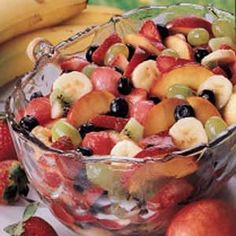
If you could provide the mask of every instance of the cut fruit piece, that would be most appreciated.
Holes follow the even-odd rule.
[[[134,172],[127,181],[127,184],[129,193],[136,195],[138,193],[143,189],[148,182],[152,181],[156,181],[160,178],[166,177],[170,177],[181,178],[191,174],[197,171],[198,167],[197,162],[193,159],[195,158],[184,156],[177,156],[172,159],[168,161],[164,162],[158,161],[160,162],[148,163],[147,163],[135,170],[134,171]]]
[[[202,122],[203,126],[207,120],[212,116],[216,116],[221,117],[221,115],[218,110],[212,103],[205,99],[200,97],[196,97],[192,96],[187,98],[188,103],[191,105],[194,110],[195,114],[195,117]]]
[[[64,57],[60,63],[60,65],[63,71],[67,72],[68,71],[78,71],[78,72],[82,71],[82,70],[85,66],[89,64],[89,62],[83,58],[76,56],[73,57],[65,58]]]
[[[180,37],[174,35],[172,36],[168,36],[165,41],[165,43],[166,47],[170,48],[174,50],[178,53],[179,57],[185,59],[192,59],[193,57],[193,51],[191,46],[185,41],[180,38]]]
[[[170,128],[169,133],[177,147],[180,149],[186,149],[194,147],[201,144],[205,144],[209,141],[208,140],[205,130],[201,122],[195,118],[191,117],[187,117],[179,120]]]
[[[194,90],[198,90],[199,86],[210,77],[215,74],[201,65],[193,64],[188,64],[179,68],[175,68],[163,74],[160,80],[156,81],[156,82],[151,90],[151,93],[159,97],[165,97],[167,94],[168,89],[173,85],[176,84],[182,84],[187,86],[193,89]]]
[[[155,45],[149,40],[143,36],[138,34],[129,34],[124,37],[124,41],[129,44],[133,45],[134,47],[138,47],[143,49],[150,53],[150,54],[159,55],[161,51],[160,49],[155,46],[157,45]]]
[[[222,108],[226,105],[230,98],[232,94],[233,88],[232,83],[225,77],[221,75],[214,75],[209,78],[201,84],[198,90],[198,94],[199,94],[204,90],[210,90],[214,92],[216,100],[216,104],[217,108],[221,109]]]
[[[145,136],[149,136],[155,134],[168,130],[175,122],[174,113],[176,106],[182,104],[186,103],[185,101],[180,99],[174,98],[169,98],[171,99],[166,99],[151,108],[148,113],[144,123],[144,134]]]
[[[114,98],[114,97],[111,93],[104,91],[93,91],[88,94],[87,94],[80,99],[75,102],[70,111],[68,114],[67,118],[69,123],[78,128],[81,125],[89,121],[89,120],[97,115],[107,113],[110,109],[110,105]]]
[[[224,109],[223,115],[225,120],[229,126],[230,125],[236,123],[236,93],[233,93],[231,97]]]
[[[168,89],[167,97],[170,98],[174,98],[174,97],[176,98],[185,99],[190,96],[193,96],[193,91],[187,86],[180,84],[176,84],[172,86]]]
[[[208,21],[202,18],[195,16],[184,16],[186,17],[181,17],[173,19],[173,20],[168,23],[167,24],[167,28],[172,32],[178,33],[182,33],[186,35],[193,29],[196,28],[203,28],[207,30],[211,35],[212,32],[211,27],[211,23]]]
[[[208,44],[209,46],[212,51],[215,51],[221,48],[222,45],[229,46],[231,48],[235,48],[235,45],[233,41],[230,37],[220,37],[218,38],[213,38],[209,40]]]
[[[129,138],[136,142],[140,141],[143,138],[144,128],[135,118],[130,118],[130,119],[121,132],[121,134],[128,136]]]
[[[141,34],[145,37],[152,40],[161,41],[161,37],[158,29],[155,24],[152,20],[148,20],[144,22],[139,32]]]
[[[226,50],[227,49],[219,49],[215,51],[214,51],[206,56],[202,59],[201,64],[209,68],[215,67],[217,65],[228,64],[236,62],[236,55],[234,51],[230,49]]]

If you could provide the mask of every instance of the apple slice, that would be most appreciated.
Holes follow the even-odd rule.
[[[167,130],[175,123],[174,112],[177,105],[184,104],[185,102],[186,101],[176,98],[169,98],[171,99],[166,99],[151,108],[148,112],[145,121],[143,122],[144,128],[144,135],[145,137],[162,132]]]
[[[128,180],[128,189],[129,193],[137,193],[144,188],[147,183],[153,181],[158,181],[159,178],[168,177],[181,178],[191,174],[197,171],[198,167],[197,162],[191,157],[181,156],[177,156],[172,159],[168,161],[164,162],[147,163],[134,171],[134,172]]]
[[[187,86],[193,89],[194,90],[198,90],[199,86],[206,80],[213,75],[215,74],[203,66],[196,64],[187,64],[181,67],[175,68],[167,72],[162,75],[161,79],[157,80],[153,86],[151,90],[151,93],[159,97],[165,97],[167,93],[169,87],[170,87],[175,84],[182,84]]]
[[[137,48],[138,47],[143,49],[150,53],[155,55],[159,55],[161,51],[160,49],[155,46],[157,45],[152,44],[149,39],[139,34],[129,34],[124,37],[125,44],[126,43],[130,44]]]
[[[97,115],[106,113],[109,111],[111,102],[115,97],[110,93],[106,91],[92,91],[81,98],[75,102],[70,111],[68,114],[67,119],[69,123],[78,128],[78,127]]]
[[[211,23],[208,21],[202,18],[194,16],[184,16],[186,17],[182,17],[176,18],[169,22],[166,27],[172,32],[177,33],[182,33],[186,35],[193,29],[196,28],[203,28],[207,30],[211,35],[212,31],[211,28]]]
[[[187,100],[189,103],[193,108],[194,109],[196,118],[201,121],[204,126],[205,123],[210,117],[215,116],[221,117],[221,115],[217,109],[212,103],[205,99],[200,97],[196,97],[192,96],[194,97],[187,97]]]
[[[165,41],[165,44],[167,48],[170,48],[174,50],[178,53],[179,57],[183,59],[192,59],[193,57],[193,50],[191,46],[184,40],[183,40],[178,36],[172,35],[174,36],[168,36]]]

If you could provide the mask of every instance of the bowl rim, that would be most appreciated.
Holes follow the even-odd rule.
[[[212,4],[204,5],[197,4],[184,2],[185,3],[179,3],[164,5],[156,5],[142,6],[125,12],[121,15],[117,15],[113,17],[107,22],[98,25],[90,26],[83,31],[79,31],[76,35],[78,35],[77,39],[74,34],[67,39],[66,39],[53,46],[52,45],[48,45],[50,49],[47,54],[43,54],[36,62],[32,71],[30,71],[23,75],[18,77],[17,81],[11,94],[6,101],[5,105],[5,109],[7,120],[11,129],[15,131],[21,138],[28,142],[30,142],[38,147],[43,151],[57,154],[65,156],[69,158],[77,158],[83,161],[88,162],[96,162],[103,161],[136,163],[157,162],[169,161],[170,160],[177,156],[195,156],[199,154],[204,153],[207,149],[215,147],[228,140],[232,136],[236,135],[236,123],[230,126],[218,136],[218,137],[206,144],[200,144],[196,146],[191,148],[178,151],[174,151],[160,157],[149,157],[139,158],[120,156],[102,155],[104,156],[94,155],[87,157],[82,155],[81,153],[74,150],[68,151],[64,151],[50,147],[46,145],[41,141],[33,135],[22,130],[18,125],[15,119],[14,115],[11,111],[11,100],[18,91],[22,91],[21,84],[22,86],[23,81],[27,81],[33,78],[39,71],[40,66],[45,63],[45,56],[47,60],[48,59],[54,56],[55,51],[66,46],[71,43],[72,36],[74,41],[81,37],[81,38],[88,35],[101,28],[112,23],[117,20],[124,19],[139,11],[151,9],[161,9],[159,8],[167,9],[172,6],[195,6],[205,8],[210,11],[215,15],[214,10],[218,10],[225,13],[229,14],[234,17],[236,16],[233,13],[217,8]]]

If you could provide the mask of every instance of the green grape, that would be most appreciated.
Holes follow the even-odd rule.
[[[214,51],[218,50],[220,47],[220,46],[224,44],[229,46],[233,48],[235,47],[235,46],[232,39],[229,37],[216,37],[218,38],[213,38],[209,40],[208,44],[211,50]]]
[[[192,89],[187,86],[180,84],[175,84],[169,88],[167,92],[167,97],[169,98],[173,98],[173,97],[177,98],[184,99],[187,97],[192,96],[194,95]]]
[[[165,49],[159,54],[162,56],[170,56],[178,58],[179,56],[177,52],[176,51],[176,50],[168,48],[166,49]]]
[[[222,132],[227,128],[227,125],[223,119],[219,117],[215,116],[211,117],[210,117],[205,124],[205,129],[209,140],[213,140],[214,139]]]
[[[194,46],[197,46],[208,43],[209,39],[209,34],[207,30],[203,28],[196,28],[192,30],[188,33],[188,34],[187,38],[189,43]]]
[[[233,40],[235,40],[235,25],[231,24],[233,23],[229,21],[229,20],[221,18],[217,18],[212,24],[212,31],[215,37],[222,37],[227,36],[231,38]]]
[[[105,55],[104,61],[105,65],[108,65],[109,63],[112,59],[113,58],[119,54],[123,54],[127,59],[129,55],[129,50],[127,46],[125,44],[121,43],[117,43],[113,45],[108,49],[108,50]]]
[[[93,64],[89,64],[87,65],[83,68],[81,72],[85,74],[88,78],[90,78],[93,72],[97,67],[97,65]]]
[[[67,119],[60,119],[60,120],[56,122],[53,126],[51,130],[52,134],[52,141],[54,142],[58,140],[59,138],[64,136],[69,137],[74,145],[77,146],[79,145],[81,141],[81,137],[77,129],[75,128],[70,124],[65,120]]]

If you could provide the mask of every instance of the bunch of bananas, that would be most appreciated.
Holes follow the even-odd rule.
[[[6,84],[12,80],[17,76],[21,75],[32,69],[32,63],[28,58],[26,54],[26,49],[28,45],[34,38],[38,37],[45,38],[53,44],[55,44],[65,39],[79,31],[84,29],[90,25],[105,23],[107,21],[114,15],[122,13],[121,10],[111,7],[90,5],[86,6],[87,2],[86,0],[26,0],[12,0],[10,1],[4,0],[1,2],[0,13],[0,87]]]

